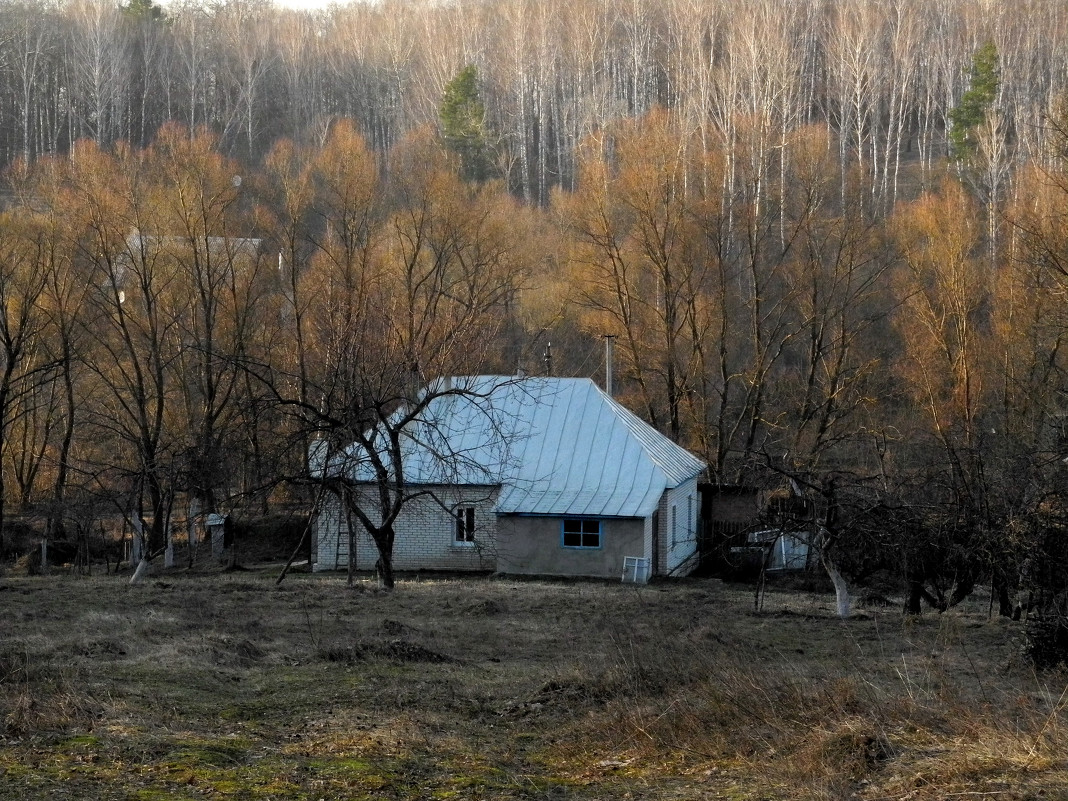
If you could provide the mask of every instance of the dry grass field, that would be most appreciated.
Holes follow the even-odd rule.
[[[1067,675],[1034,673],[1020,656],[1021,624],[988,618],[981,597],[970,610],[903,620],[897,609],[865,609],[847,623],[832,617],[833,597],[769,590],[762,612],[754,612],[751,590],[702,579],[640,588],[597,582],[542,582],[479,578],[411,578],[387,595],[368,585],[349,589],[341,576],[293,575],[276,587],[274,570],[234,574],[167,573],[135,588],[115,576],[0,577],[0,798],[169,799],[1010,799],[1068,797]]]

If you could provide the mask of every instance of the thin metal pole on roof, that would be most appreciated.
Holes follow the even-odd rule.
[[[606,365],[605,392],[610,398],[613,394],[613,342],[615,335],[606,334],[604,337],[606,341],[606,355],[605,353]]]

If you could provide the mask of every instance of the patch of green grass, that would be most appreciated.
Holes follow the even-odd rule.
[[[204,797],[200,794],[193,794],[172,789],[163,790],[156,788],[139,788],[134,792],[134,797],[140,801],[192,801]]]
[[[243,748],[216,742],[199,744],[187,744],[171,752],[164,759],[141,766],[141,777],[152,782],[157,788],[172,791],[190,792],[181,788],[196,788],[199,798],[206,794],[218,798],[261,799],[298,797],[300,785],[289,777],[299,766],[274,756],[250,762],[252,755]]]
[[[319,778],[333,781],[367,790],[377,790],[388,785],[396,779],[395,771],[362,758],[348,757],[335,757],[328,759],[318,759],[309,761],[306,766]]]
[[[80,786],[87,783],[107,786],[121,775],[117,765],[107,759],[100,760],[95,751],[87,752],[83,749],[67,750],[63,745],[55,750],[37,749],[38,753],[31,756],[23,754],[21,759],[6,759],[0,753],[0,798],[14,798],[37,797],[37,791],[46,787]]]
[[[100,745],[101,741],[98,736],[91,734],[82,734],[67,738],[60,743],[61,746],[69,749],[86,749],[95,747]]]
[[[187,766],[231,767],[242,764],[247,760],[252,743],[248,740],[240,741],[228,740],[201,740],[181,741],[167,757],[170,761]]]

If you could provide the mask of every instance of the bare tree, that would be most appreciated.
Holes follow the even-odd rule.
[[[79,355],[88,374],[86,388],[96,401],[86,409],[86,422],[94,430],[100,450],[87,456],[86,470],[98,475],[102,488],[115,493],[128,486],[132,498],[127,506],[135,531],[142,532],[148,519],[148,529],[143,538],[144,563],[164,549],[173,497],[175,442],[169,413],[176,400],[170,370],[179,336],[179,314],[184,308],[172,295],[178,288],[168,264],[164,238],[140,234],[151,230],[150,209],[157,198],[138,154],[122,148],[114,158],[90,144],[80,146],[71,162],[70,183],[79,202],[70,210],[77,222],[72,243],[90,289],[86,297],[86,314],[79,320],[93,346]]]
[[[378,574],[384,587],[393,585],[392,553],[396,519],[406,505],[426,491],[407,484],[401,451],[406,431],[438,396],[464,393],[463,388],[430,379],[476,373],[490,363],[494,338],[521,273],[517,253],[514,203],[499,188],[466,186],[449,166],[442,151],[427,131],[417,135],[393,152],[392,181],[382,188],[373,159],[351,128],[338,128],[314,167],[328,227],[318,229],[316,250],[303,277],[304,291],[318,301],[307,315],[307,345],[316,358],[308,362],[308,401],[284,393],[279,382],[272,383],[281,407],[323,438],[313,447],[317,480],[327,483],[351,521],[350,536],[356,536],[357,526],[373,539],[379,553]],[[361,467],[356,469],[346,461],[349,454]]]
[[[3,524],[7,489],[5,477],[11,446],[9,440],[15,420],[27,411],[29,398],[45,380],[54,366],[42,340],[48,322],[40,303],[48,276],[46,258],[47,240],[40,229],[28,218],[6,213],[0,217],[0,532]]]

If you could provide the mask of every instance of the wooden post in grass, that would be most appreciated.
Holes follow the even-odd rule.
[[[190,499],[187,520],[187,531],[188,559],[189,567],[192,568],[196,562],[199,541],[197,527],[197,519],[201,510],[199,500],[195,496]]]
[[[164,568],[173,568],[175,563],[174,550],[174,541],[173,531],[170,525],[168,525],[166,535],[166,544],[164,554]]]

